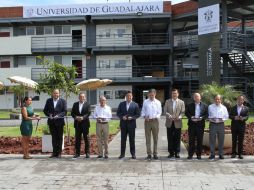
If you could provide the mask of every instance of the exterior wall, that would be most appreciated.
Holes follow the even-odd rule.
[[[0,81],[2,81],[3,82],[5,86],[13,86],[18,84],[12,83],[7,79],[7,77],[14,76],[22,76],[27,78],[31,78],[31,67],[28,67],[24,68],[0,68]]]
[[[131,91],[132,90],[132,86],[128,85],[124,85],[126,86],[109,86],[102,88],[101,88],[97,90],[97,105],[99,102],[99,98],[102,94],[103,95],[107,98],[107,103],[111,108],[116,109],[118,106],[120,102],[124,101],[125,97],[126,90],[127,91]]]
[[[27,54],[31,54],[31,38],[27,36],[21,36],[19,37],[4,37],[0,38],[0,44],[4,44],[4,46],[0,46],[0,55],[18,55]]]
[[[125,46],[132,45],[132,24],[107,24],[103,25],[96,25],[96,46]]]
[[[0,62],[7,61],[11,62],[10,63],[10,66],[11,68],[14,67],[14,61],[13,56],[0,56]]]
[[[3,94],[0,94],[0,103],[1,101],[0,105],[0,109],[10,109],[14,108],[14,97],[13,93],[7,93],[6,95],[4,91]]]
[[[98,78],[117,77],[132,77],[132,55],[101,55],[96,57],[96,75]]]

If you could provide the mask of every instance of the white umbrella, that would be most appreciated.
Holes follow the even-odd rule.
[[[81,90],[94,90],[98,88],[100,85],[101,87],[101,80],[97,79],[90,79],[82,81],[76,85],[77,88]]]
[[[4,86],[4,85],[0,80],[0,91]]]
[[[6,78],[9,79],[12,83],[16,83],[21,85],[29,89],[36,89],[38,84],[38,83],[30,79],[24,77],[18,76],[14,76]]]
[[[101,79],[103,80],[95,79],[90,79],[82,81],[76,85],[78,89],[83,90],[95,90],[102,87],[106,86],[114,81],[110,80],[111,79]]]

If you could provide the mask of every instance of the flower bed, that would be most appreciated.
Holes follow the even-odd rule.
[[[0,154],[22,154],[21,139],[21,137],[0,137]],[[30,147],[30,153],[33,154],[45,154],[47,153],[42,153],[42,138],[40,137],[33,137],[31,138]],[[65,147],[62,153],[63,154],[69,155],[73,155],[75,150],[75,138],[73,137],[70,138],[70,143],[67,142],[67,136],[65,139]],[[97,150],[96,135],[91,135],[90,138],[90,153],[92,154],[96,154]],[[84,154],[84,146],[83,141],[82,139],[81,150],[81,154]],[[109,137],[109,141],[111,141],[115,135],[110,135]]]
[[[254,123],[249,123],[251,124],[246,125],[245,135],[244,142],[243,154],[246,155],[254,155]],[[187,131],[182,131],[182,140],[185,144],[188,149],[188,131],[186,130]],[[205,146],[203,146],[203,154],[205,155],[209,155],[210,153],[209,147]],[[231,153],[231,149],[229,146],[228,148],[224,148],[224,152],[226,155],[230,155]],[[226,132],[230,131],[230,126],[226,126],[225,129]]]

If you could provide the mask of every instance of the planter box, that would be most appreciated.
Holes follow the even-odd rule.
[[[230,133],[227,132],[229,131],[225,131],[224,146],[224,148],[231,148],[232,146],[232,134]],[[204,132],[203,141],[203,145],[209,147],[210,147],[209,142],[209,132],[207,131]],[[216,137],[216,144],[215,148],[218,148],[218,140]]]
[[[52,136],[50,135],[43,135],[42,138],[42,152],[53,152],[52,141]],[[64,135],[63,138],[62,151],[64,148]]]

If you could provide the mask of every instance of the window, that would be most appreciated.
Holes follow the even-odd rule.
[[[26,35],[26,27],[20,27],[18,33],[18,35]]]
[[[26,65],[26,57],[18,57],[18,66],[22,65]]]
[[[127,94],[127,90],[116,90],[115,93],[115,99],[124,99],[126,94]]]
[[[35,35],[35,27],[27,27],[26,30],[26,35]]]
[[[45,26],[44,29],[44,33],[47,34],[53,34],[53,27],[51,26]]]
[[[36,57],[36,65],[42,65],[43,61],[44,61],[44,57],[40,58]]]
[[[110,68],[110,60],[99,60],[99,68]]]
[[[62,26],[54,26],[54,34],[62,34]]]
[[[62,56],[61,55],[57,55],[55,56],[54,57],[54,61],[60,64],[62,64]]]
[[[106,99],[113,99],[113,96],[112,91],[108,90],[104,90],[106,91],[100,91],[99,96],[105,96]]]
[[[125,33],[125,29],[117,29],[117,36],[119,37],[123,37],[124,33]]]
[[[36,35],[44,35],[44,27],[42,26],[37,26],[36,29]]]
[[[26,65],[31,66],[36,65],[36,61],[35,57],[31,56],[27,56],[26,59]]]
[[[115,63],[115,68],[126,68],[126,60],[116,60]]]
[[[71,34],[71,26],[64,26],[62,27],[63,29],[63,34]]]
[[[105,32],[105,36],[109,38],[110,36],[110,29],[107,29]]]

